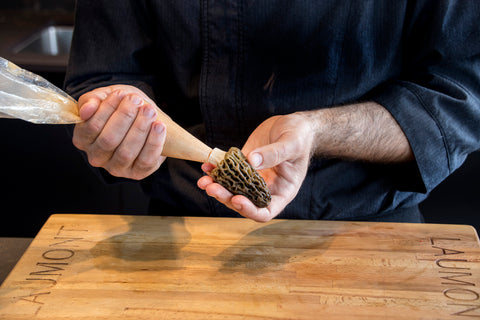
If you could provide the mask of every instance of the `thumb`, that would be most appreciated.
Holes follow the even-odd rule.
[[[248,154],[248,159],[249,163],[256,169],[260,170],[261,169],[271,168],[276,166],[286,161],[292,160],[296,159],[297,155],[297,149],[295,145],[284,134],[277,142],[257,148]]]
[[[97,111],[99,106],[101,102],[101,100],[97,98],[90,98],[89,100],[84,103],[80,104],[79,102],[79,115],[81,119],[85,121],[91,118],[96,111]]]

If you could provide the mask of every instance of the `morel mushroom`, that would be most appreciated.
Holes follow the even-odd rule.
[[[211,175],[214,181],[220,184],[234,194],[244,195],[258,207],[262,208],[268,206],[271,200],[271,195],[264,180],[252,166],[247,161],[246,157],[238,148],[232,147],[225,155],[224,159],[219,164],[216,168],[212,170]]]

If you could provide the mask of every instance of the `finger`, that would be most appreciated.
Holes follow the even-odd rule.
[[[264,222],[270,220],[271,216],[267,210],[258,208],[252,203],[249,199],[242,195],[234,195],[229,191],[219,184],[214,182],[210,176],[204,176],[198,180],[197,184],[201,189],[205,190],[207,194],[223,204],[232,210],[236,211],[243,216],[260,222]]]
[[[243,216],[243,217],[251,219],[258,222],[265,222],[271,220],[269,212],[264,208],[258,208],[250,201],[246,197],[239,195],[232,197],[231,201],[233,209]]]
[[[133,124],[129,129],[120,144],[116,149],[109,163],[112,172],[111,173],[115,175],[122,175],[122,171],[132,167],[136,159],[139,155],[146,142],[149,133],[156,116],[156,111],[154,107],[148,104],[141,107]]]
[[[109,95],[97,106],[91,106],[92,110],[98,108],[92,116],[86,121],[77,125],[75,134],[77,144],[84,148],[82,150],[93,144],[104,128],[104,127],[111,116],[115,111],[122,100],[126,93],[122,91],[116,91]],[[84,101],[84,103],[87,108],[91,108],[87,104],[94,104],[97,98],[95,95],[90,95],[90,99]]]
[[[92,143],[87,152],[90,163],[94,166],[103,166],[109,161],[117,147],[120,145],[136,118],[139,109],[143,101],[139,96],[134,94],[125,96],[123,91],[115,91],[102,103],[101,107],[89,122],[95,122],[99,125],[103,124],[103,127],[94,142]]]
[[[258,208],[246,197],[242,195],[234,195],[219,184],[214,182],[210,176],[202,176],[197,182],[197,186],[203,190],[205,190],[208,195],[214,198],[232,210],[237,211],[240,215],[258,222],[266,222],[272,219],[280,213],[286,205],[282,199],[274,196],[270,205],[266,208]]]
[[[105,100],[114,90],[113,91],[113,86],[108,86],[110,87],[101,87],[88,92],[82,95],[78,100],[79,105],[81,105],[92,98],[95,98],[101,101]]]
[[[80,116],[84,121],[89,119],[97,110],[102,101],[103,101],[113,92],[118,90],[117,86],[109,86],[107,87],[103,87],[95,89],[84,94],[79,98],[78,103]]]
[[[110,151],[118,146],[124,138],[137,118],[138,112],[143,103],[142,98],[136,94],[130,94],[122,98],[116,109],[110,117],[100,135],[97,139],[97,143],[104,149]]]
[[[85,121],[89,120],[98,109],[102,101],[98,98],[96,97],[91,97],[91,98],[87,100],[84,103],[80,104],[79,102],[79,115],[81,119]]]
[[[158,169],[165,159],[165,157],[161,155],[163,150],[167,133],[166,125],[159,121],[155,121],[152,125],[148,136],[145,144],[135,162],[133,165],[133,174],[132,178],[137,180],[146,177],[154,171]]]
[[[204,189],[208,195],[214,198],[228,207],[232,209],[234,209],[231,204],[231,200],[233,196],[233,194],[225,188],[219,184],[217,183],[212,183],[207,185],[205,189]]]
[[[299,146],[296,145],[297,142],[292,141],[289,139],[289,135],[290,134],[286,133],[281,136],[279,140],[271,144],[260,147],[256,149],[249,153],[248,158],[249,163],[256,169],[258,170],[275,167],[283,162],[296,159],[298,155]]]
[[[203,176],[197,181],[197,185],[200,189],[204,190],[208,187],[207,186],[215,182],[213,180],[210,176]]]
[[[215,167],[213,164],[209,163],[203,163],[201,167],[202,171],[203,171],[207,174],[210,174],[211,172]]]
[[[279,197],[273,196],[270,205],[266,208],[259,208],[254,205],[249,199],[240,195],[236,195],[231,200],[231,204],[234,209],[241,215],[246,218],[248,218],[258,222],[265,222],[269,221],[278,215],[283,210],[286,205],[283,200]]]
[[[92,143],[98,135],[101,129],[95,127],[100,126],[101,125],[93,123],[93,126],[95,126],[94,133],[91,131],[92,123],[84,123],[87,121],[94,115],[99,108],[102,101],[106,99],[110,90],[107,88],[100,88],[82,95],[78,101],[79,115],[81,119],[86,121],[75,125],[73,137],[72,141],[75,146],[79,149],[86,151],[87,147]]]

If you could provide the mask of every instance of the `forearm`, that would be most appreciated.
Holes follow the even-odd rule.
[[[403,131],[391,114],[382,106],[373,102],[362,103],[301,113],[307,118],[315,133],[312,151],[314,155],[328,157],[374,162],[389,163],[408,162],[414,159],[413,152]]]

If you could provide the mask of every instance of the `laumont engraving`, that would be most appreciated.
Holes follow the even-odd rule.
[[[29,295],[19,296],[14,299],[18,301],[24,301],[36,305],[37,307],[34,313],[36,316],[45,303],[45,299],[51,294],[51,289],[56,286],[58,280],[62,275],[65,270],[69,267],[75,254],[75,249],[79,246],[77,242],[85,238],[80,235],[84,235],[88,230],[66,228],[65,226],[61,226],[55,234],[53,238],[53,242],[49,245],[49,249],[44,251],[39,258],[35,265],[34,270],[29,273],[24,279],[34,284],[34,289]]]
[[[458,238],[453,238],[431,237],[430,241],[432,248],[437,249],[438,253],[434,255],[438,257],[435,261],[441,283],[446,288],[442,291],[444,298],[448,300],[447,305],[458,306],[458,310],[450,315],[454,316],[460,316],[474,318],[480,318],[480,291],[475,282],[476,279],[471,271],[471,264],[475,262],[461,257],[465,252],[457,249],[462,240]]]

